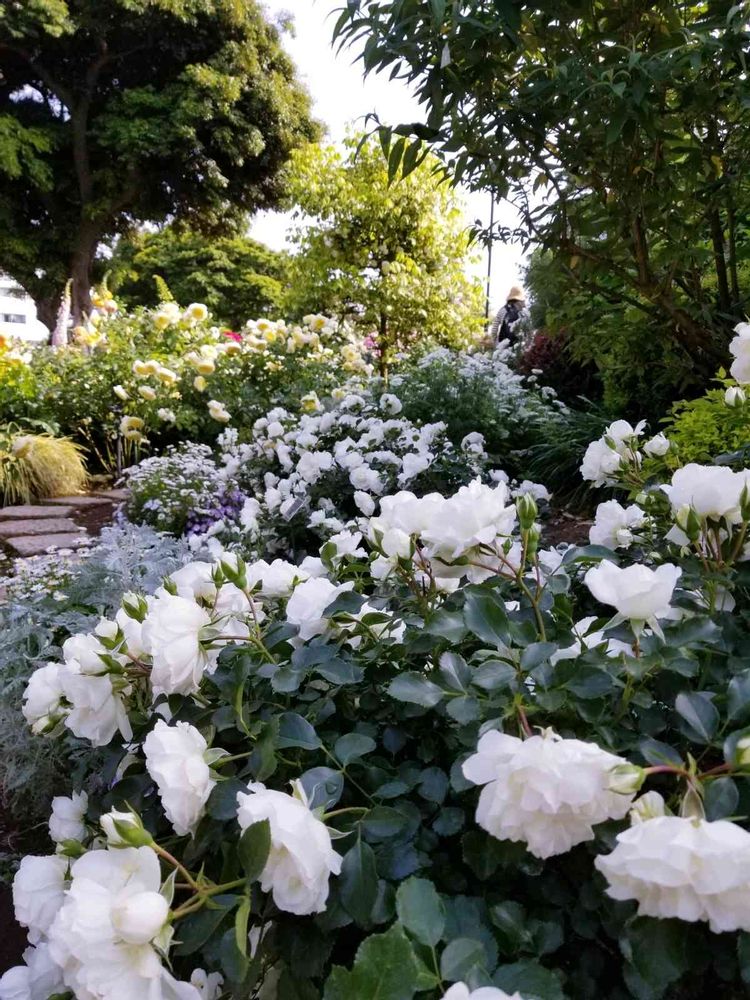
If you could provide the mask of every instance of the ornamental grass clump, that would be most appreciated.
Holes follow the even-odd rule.
[[[25,433],[13,424],[0,430],[0,506],[29,502],[36,499],[42,499],[79,493],[85,488],[88,479],[81,448],[71,440],[50,435]]]
[[[299,564],[286,559],[248,561],[218,543],[153,586],[125,593],[120,606],[68,639],[30,676],[23,712],[38,739],[74,738],[103,756],[105,781],[87,780],[53,803],[48,851],[24,858],[13,885],[17,919],[30,931],[25,963],[0,979],[0,994],[43,980],[53,993],[100,1000],[187,1000],[273,997],[330,1000],[582,1000],[745,996],[750,970],[750,787],[750,737],[748,469],[714,491],[714,467],[668,468],[662,442],[646,474],[642,428],[611,428],[591,461],[628,498],[621,530],[611,506],[597,518],[592,545],[545,548],[536,502],[529,492],[513,497],[506,483],[480,481],[422,496],[405,489],[370,493],[371,511]],[[284,438],[281,430],[263,427],[263,440]]]

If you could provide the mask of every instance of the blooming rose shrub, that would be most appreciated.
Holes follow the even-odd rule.
[[[405,364],[392,379],[392,387],[403,403],[405,417],[418,422],[445,421],[447,436],[457,445],[471,432],[481,433],[492,460],[512,475],[527,474],[522,452],[547,434],[549,420],[567,410],[551,388],[538,386],[535,374],[523,375],[509,368],[510,353],[501,348],[490,354],[451,351],[442,347]]]
[[[377,497],[356,538],[303,563],[243,561],[230,550],[188,563],[154,587],[124,595],[121,608],[70,640],[30,678],[23,713],[40,740],[67,731],[106,754],[106,787],[76,787],[77,798],[55,803],[50,831],[56,847],[25,859],[13,884],[17,918],[30,930],[27,964],[6,974],[0,992],[38,981],[83,998],[311,997],[455,1000],[744,997],[750,972],[750,790],[750,674],[746,663],[748,473],[693,465],[644,482],[644,429],[619,427],[610,432],[588,458],[586,471],[630,488],[641,517],[623,508],[624,527],[614,532],[611,506],[601,530],[618,545],[544,549],[534,497],[477,480],[446,495],[399,490]],[[666,443],[649,441],[654,464],[664,460]]]
[[[91,459],[107,469],[115,465],[118,437],[124,446],[126,460],[185,439],[213,442],[222,425],[232,419],[235,425],[249,424],[273,405],[297,399],[310,389],[329,390],[339,383],[342,373],[368,374],[360,342],[325,317],[310,315],[300,324],[251,318],[240,332],[215,327],[205,306],[196,302],[184,310],[169,301],[155,309],[118,314],[115,303],[96,313],[88,327],[75,329],[72,344],[60,349],[37,347],[9,361],[0,351],[0,375],[7,370],[12,378],[0,386],[0,420],[43,420],[83,442],[91,451]]]

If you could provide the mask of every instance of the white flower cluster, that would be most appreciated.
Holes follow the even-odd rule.
[[[395,395],[386,393],[377,400],[355,386],[337,391],[329,408],[323,411],[317,397],[303,399],[301,416],[277,407],[255,423],[251,443],[240,443],[235,432],[226,432],[221,436],[223,475],[228,483],[236,484],[253,498],[240,518],[246,531],[257,531],[259,517],[283,523],[296,519],[324,539],[356,527],[356,514],[371,516],[380,496],[420,481],[420,477],[437,473],[443,476],[447,468],[466,468],[471,475],[484,472],[487,460],[481,435],[468,435],[458,453],[447,439],[443,422],[418,426],[398,416],[402,405]]]
[[[643,455],[651,457],[662,457],[670,450],[670,442],[662,432],[645,442],[641,441],[646,425],[644,420],[633,426],[625,420],[618,420],[607,427],[602,437],[588,445],[580,470],[583,479],[590,482],[595,486],[611,486],[617,484],[619,477],[627,473],[629,467],[639,468],[643,460]]]

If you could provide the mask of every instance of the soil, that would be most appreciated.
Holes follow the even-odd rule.
[[[587,545],[589,540],[588,535],[593,521],[586,519],[562,509],[553,509],[545,520],[543,526],[543,538],[546,545],[556,546],[562,543],[577,545]]]

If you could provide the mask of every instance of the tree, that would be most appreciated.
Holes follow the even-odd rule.
[[[99,264],[109,270],[109,286],[126,307],[157,305],[160,299],[155,277],[161,277],[179,303],[185,305],[194,301],[204,302],[215,319],[235,329],[243,325],[248,319],[281,314],[284,290],[282,282],[286,272],[286,257],[245,236],[234,235],[211,238],[193,231],[168,226],[157,232],[141,231],[118,241],[111,259]]]
[[[747,4],[628,0],[587,6],[576,2],[526,4],[477,1],[450,4],[442,0],[355,0],[343,10],[335,31],[341,41],[365,40],[362,56],[366,70],[385,69],[413,83],[426,110],[426,121],[397,128],[400,137],[390,148],[392,170],[408,158],[407,169],[424,141],[437,150],[459,180],[511,199],[522,212],[523,226],[516,235],[560,254],[572,285],[641,312],[646,320],[667,329],[678,350],[688,352],[705,375],[725,356],[729,330],[747,308],[748,289],[740,287],[741,236],[750,204],[750,86],[744,57],[749,43]]]
[[[280,43],[278,29],[265,20],[261,7],[253,0],[37,0],[1,5],[0,16],[0,266],[20,282],[36,300],[41,318],[51,326],[67,281],[72,278],[72,313],[77,321],[90,309],[91,266],[100,242],[131,229],[136,222],[184,219],[194,226],[225,233],[245,219],[247,212],[277,204],[285,189],[284,167],[293,148],[318,136],[319,128],[310,118],[310,101]]]
[[[424,161],[405,179],[393,184],[379,144],[372,140],[360,145],[356,138],[349,138],[343,155],[333,147],[310,146],[294,154],[291,187],[301,215],[308,217],[297,233],[298,254],[292,258],[289,302],[294,312],[321,311],[355,323],[364,333],[375,336],[383,372],[395,353],[417,339],[455,345],[466,344],[480,335],[483,320],[481,287],[465,273],[470,260],[469,240],[456,196],[438,172],[434,158]]]

